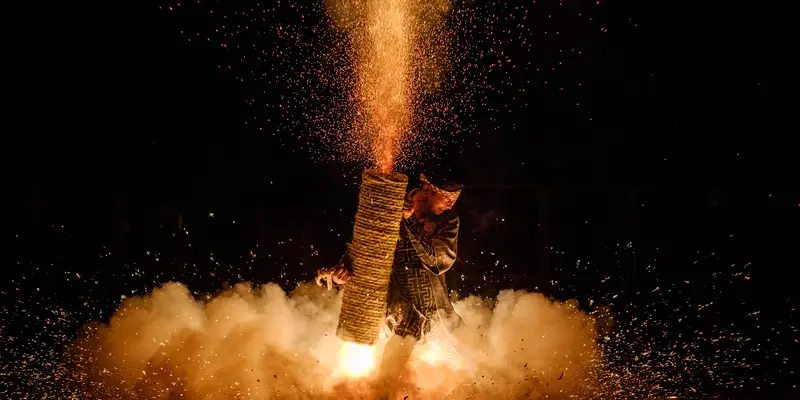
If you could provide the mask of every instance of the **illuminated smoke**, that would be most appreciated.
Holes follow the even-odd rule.
[[[334,335],[341,298],[337,292],[329,292],[312,284],[301,284],[288,296],[275,283],[256,288],[241,284],[210,299],[195,299],[182,284],[169,283],[144,296],[125,299],[107,325],[92,325],[74,347],[73,359],[78,360],[76,370],[82,372],[83,394],[91,398],[118,399],[364,398],[369,397],[374,387],[371,379],[388,335],[381,335],[381,343],[371,348],[342,342]],[[505,291],[492,301],[471,297],[457,303],[456,307],[466,324],[449,335],[436,331],[427,343],[417,348],[395,395],[417,398],[484,398],[491,395],[511,396],[584,393],[593,387],[593,369],[597,360],[593,321],[569,303],[554,303],[535,293]]]

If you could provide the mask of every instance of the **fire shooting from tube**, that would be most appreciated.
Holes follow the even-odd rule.
[[[413,0],[372,0],[366,2],[365,9],[364,35],[358,57],[358,83],[365,116],[364,130],[372,140],[372,151],[374,163],[379,171],[386,173],[393,171],[396,155],[400,149],[400,143],[409,130],[411,106],[410,95],[410,78],[411,46],[415,32],[411,23],[410,6]]]
[[[350,91],[355,107],[355,116],[349,138],[364,150],[373,168],[382,173],[391,173],[404,156],[409,156],[408,151],[416,136],[414,128],[424,124],[426,113],[420,102],[424,95],[437,81],[446,64],[447,31],[441,23],[445,14],[451,7],[450,0],[327,0],[326,9],[335,25],[347,33],[351,47],[348,52],[354,75]],[[433,41],[425,39],[431,37],[442,38]]]
[[[423,12],[422,4],[412,0],[367,0],[363,2],[344,1],[334,5],[339,12],[346,8],[357,21],[351,25],[350,33],[356,44],[357,97],[362,110],[359,128],[370,144],[371,157],[376,170],[364,172],[353,239],[340,264],[331,270],[322,270],[317,281],[326,280],[330,289],[332,280],[341,285],[349,283],[344,291],[337,335],[347,342],[340,349],[340,369],[351,376],[363,376],[373,371],[375,355],[374,345],[380,329],[387,321],[394,336],[388,341],[380,367],[380,375],[385,381],[395,378],[404,366],[415,346],[431,328],[434,321],[457,318],[449,301],[443,274],[451,267],[455,259],[459,219],[453,209],[462,187],[451,183],[438,186],[432,184],[423,176],[424,186],[406,195],[407,176],[392,173],[402,142],[409,140],[413,106],[413,50],[416,39],[426,25],[415,21],[415,13]]]

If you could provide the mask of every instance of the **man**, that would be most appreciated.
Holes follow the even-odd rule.
[[[399,375],[409,358],[415,345],[430,331],[433,323],[460,322],[460,318],[454,311],[448,295],[444,273],[452,267],[456,258],[459,218],[453,208],[464,185],[448,184],[435,185],[421,174],[423,186],[410,192],[406,197],[400,228],[400,237],[395,251],[387,303],[387,324],[394,334],[387,344],[380,367],[379,376],[383,381],[390,381]],[[329,287],[331,282],[341,285],[345,285],[352,275],[349,258],[346,252],[339,264],[332,269],[321,271],[318,280],[327,279]]]

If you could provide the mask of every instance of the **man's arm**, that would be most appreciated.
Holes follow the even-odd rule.
[[[451,268],[455,261],[457,253],[457,246],[458,232],[460,221],[458,216],[454,213],[448,213],[450,216],[439,228],[434,236],[428,241],[422,239],[422,235],[403,221],[402,225],[407,231],[410,240],[424,266],[434,274],[439,275],[445,272]]]
[[[350,272],[352,272],[352,262],[350,254],[350,249],[349,244],[346,244],[346,249],[336,266],[344,268]]]

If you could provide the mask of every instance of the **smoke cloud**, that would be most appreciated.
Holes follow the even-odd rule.
[[[197,298],[181,283],[167,283],[144,296],[125,299],[107,324],[91,324],[71,349],[71,359],[85,397],[105,399],[243,399],[288,398],[309,399],[374,398],[376,384],[373,380],[388,335],[385,331],[375,348],[363,348],[342,342],[335,334],[342,294],[304,282],[288,295],[275,283],[256,287],[242,283],[213,297]],[[540,294],[509,290],[501,292],[495,299],[465,298],[454,305],[466,324],[450,332],[435,329],[425,343],[418,345],[391,398],[411,399],[521,398],[584,396],[593,391],[599,354],[595,341],[594,321],[571,302],[553,302]]]

